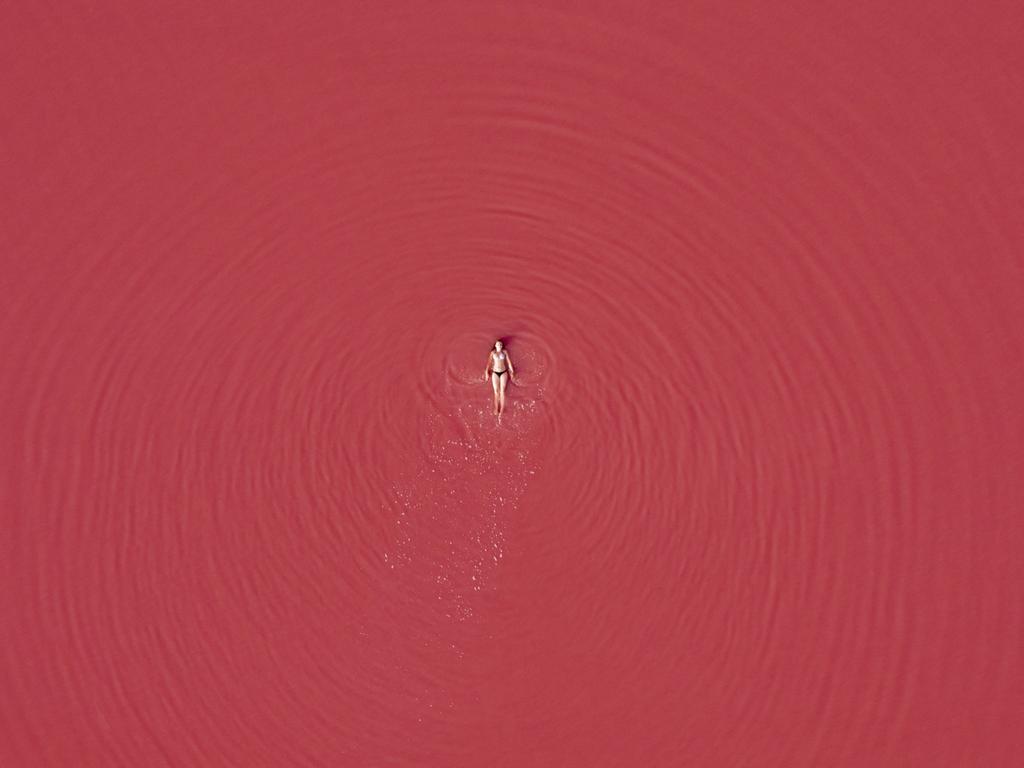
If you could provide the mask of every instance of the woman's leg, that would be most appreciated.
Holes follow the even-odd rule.
[[[510,375],[507,373],[500,377],[499,402],[499,414],[503,412],[505,407],[505,397],[506,385]]]
[[[499,412],[499,379],[503,378],[492,372],[491,377],[492,385],[494,392],[494,412],[497,416]]]

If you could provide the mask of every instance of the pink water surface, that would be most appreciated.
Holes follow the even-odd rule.
[[[1023,12],[1019,3],[728,2],[8,3],[0,11],[0,745],[1,766],[703,767],[1013,766],[1024,760],[1024,150]],[[482,377],[489,345],[503,337],[518,372],[500,428]]]

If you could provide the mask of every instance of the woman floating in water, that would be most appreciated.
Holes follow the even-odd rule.
[[[504,350],[502,341],[498,340],[489,354],[484,376],[485,381],[490,377],[494,392],[494,403],[495,413],[500,419],[505,407],[505,394],[507,382],[514,377],[514,368],[508,353]]]

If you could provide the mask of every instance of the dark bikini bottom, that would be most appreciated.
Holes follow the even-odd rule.
[[[500,371],[492,371],[493,374],[499,376],[503,375],[507,373],[507,370]]]

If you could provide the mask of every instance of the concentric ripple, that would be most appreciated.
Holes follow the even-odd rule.
[[[2,596],[0,600],[0,766],[588,766],[1011,766],[1021,761],[1024,678],[1023,266],[1019,10],[995,6],[913,9],[869,5],[445,3],[174,8],[13,6],[0,13],[3,104],[0,254]],[[484,364],[496,337],[504,340],[517,372],[499,425]]]

